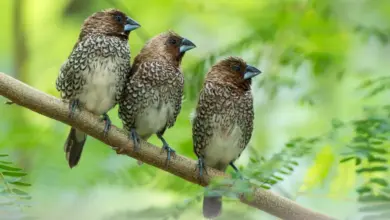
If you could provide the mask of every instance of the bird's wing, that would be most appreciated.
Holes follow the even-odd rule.
[[[88,42],[81,42],[76,43],[73,50],[67,60],[61,66],[59,75],[56,81],[56,86],[57,90],[61,92],[61,96],[66,99],[70,99],[74,97],[79,93],[81,89],[83,84],[85,83],[83,77],[82,72],[88,68]]]
[[[172,99],[173,109],[173,115],[168,118],[167,125],[168,128],[173,127],[175,123],[178,116],[181,110],[182,103],[184,92],[184,77],[182,73],[176,68],[170,68],[169,71],[171,71],[171,78],[167,80],[168,91]]]
[[[215,123],[214,124],[215,115],[217,114],[218,110],[219,103],[215,102],[221,102],[221,98],[217,96],[212,87],[204,87],[201,91],[199,97],[198,104],[195,115],[193,119],[193,127],[192,125],[194,150],[195,154],[199,157],[204,157],[204,150],[208,145],[214,133],[214,129]]]

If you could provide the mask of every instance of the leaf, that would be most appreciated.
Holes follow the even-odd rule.
[[[332,119],[332,125],[333,129],[337,129],[343,126],[344,126],[344,124],[341,120],[337,119]]]
[[[371,155],[369,155],[368,160],[368,162],[372,163],[370,162],[372,162],[387,163],[387,159],[379,157],[375,157]]]
[[[356,190],[359,194],[368,193],[366,192],[370,192],[373,190],[369,187],[367,186],[363,186],[356,189],[358,190]]]
[[[373,178],[369,180],[371,181],[369,182],[375,183],[382,186],[386,187],[388,186],[388,182],[384,179],[380,178]]]
[[[19,195],[24,196],[28,196],[29,194],[28,193],[18,189],[12,189],[12,192]]]
[[[388,170],[388,167],[382,166],[377,166],[377,167],[361,168],[356,170],[357,173],[368,172],[383,172]]]
[[[341,161],[340,159],[340,163],[342,163],[346,162],[355,158],[355,156],[350,156],[352,157],[347,157],[342,159]]]
[[[265,189],[268,190],[272,187],[265,185],[260,185],[260,187]]]
[[[10,184],[22,186],[31,186],[31,184],[17,181],[13,182],[9,182]]]
[[[7,157],[9,155],[5,154],[0,154],[0,157]]]
[[[385,196],[381,195],[376,196],[370,195],[368,196],[362,196],[358,198],[359,202],[379,202],[390,201],[390,197]]]
[[[14,172],[2,172],[3,175],[8,176],[17,177],[26,176],[27,174],[28,173]]]
[[[0,164],[0,169],[11,171],[19,171],[23,169],[8,166]]]

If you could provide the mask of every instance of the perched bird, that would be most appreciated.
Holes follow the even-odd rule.
[[[205,165],[209,166],[224,172],[229,164],[238,172],[233,163],[239,157],[251,138],[253,127],[254,114],[253,105],[253,99],[251,91],[251,78],[261,73],[261,71],[252,66],[246,64],[245,60],[235,57],[230,57],[215,64],[207,74],[205,80],[203,87],[200,93],[196,111],[192,118],[194,151],[198,158],[199,175],[201,176]],[[222,207],[221,196],[206,196],[203,201],[203,215],[207,218],[213,218],[219,215]]]
[[[181,108],[184,85],[184,77],[180,69],[181,62],[186,52],[196,47],[194,43],[186,39],[171,31],[157,35],[147,42],[135,59],[131,71],[130,78],[126,83],[122,98],[119,103],[119,116],[124,124],[124,129],[128,131],[130,137],[133,141],[135,150],[139,150],[139,144],[140,138],[146,141],[151,135],[156,134],[163,144],[162,149],[167,151],[167,163],[169,162],[171,155],[176,152],[171,148],[163,137],[165,131],[174,125]]]
[[[111,126],[111,122],[107,114],[108,111],[115,106],[119,99],[124,86],[125,80],[130,72],[130,49],[128,43],[129,35],[131,31],[140,27],[138,23],[120,11],[115,9],[108,9],[93,14],[84,21],[78,40],[73,49],[69,57],[61,67],[59,75],[56,81],[56,88],[60,92],[63,99],[69,101],[70,114],[69,117],[73,117],[75,111],[79,106],[94,114],[98,115],[102,115],[105,122],[104,134],[106,135]],[[78,164],[87,137],[85,133],[72,127],[66,141],[65,146],[66,157],[71,168]]]

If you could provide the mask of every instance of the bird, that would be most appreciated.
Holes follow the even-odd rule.
[[[162,150],[167,151],[167,166],[175,151],[169,145],[163,136],[166,130],[174,125],[181,109],[184,86],[184,76],[180,68],[182,60],[186,52],[196,47],[194,43],[171,30],[159,34],[150,39],[144,46],[134,60],[129,79],[126,83],[122,97],[119,103],[119,117],[123,124],[124,129],[129,133],[129,137],[133,142],[135,151],[139,151],[140,147],[140,139],[147,141],[154,133],[162,141]]]
[[[198,98],[198,102],[195,111],[192,116],[192,128],[194,152],[198,158],[199,178],[203,175],[205,165],[219,170],[225,172],[228,166],[232,166],[237,173],[239,171],[234,164],[234,161],[239,158],[242,152],[250,141],[253,130],[254,111],[253,106],[253,98],[251,90],[251,79],[262,72],[253,66],[249,65],[242,59],[238,57],[228,57],[221,60],[211,67],[207,74]],[[215,196],[204,196],[203,201],[203,215],[207,218],[214,218],[220,215],[222,208],[221,195]]]
[[[117,104],[122,92],[126,79],[130,72],[131,67],[130,60],[130,49],[128,42],[130,32],[140,27],[140,24],[117,9],[106,9],[94,13],[84,20],[78,39],[66,61],[61,65],[59,74],[56,80],[56,89],[60,91],[61,97],[64,101],[69,102],[69,117],[73,119],[76,109],[84,109],[96,115],[103,115],[102,120],[105,120],[104,135],[106,136],[111,126],[111,121],[107,113],[111,109]],[[87,136],[84,132],[72,127],[67,138],[64,146],[69,167],[72,168],[77,165],[80,159]]]

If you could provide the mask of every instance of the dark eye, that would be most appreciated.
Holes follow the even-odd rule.
[[[234,65],[232,68],[233,70],[239,72],[241,69],[242,68],[238,65]]]
[[[120,23],[122,23],[122,17],[119,15],[115,15],[115,20]]]
[[[173,45],[177,43],[177,40],[175,39],[170,39],[169,42],[170,44],[174,44]]]

